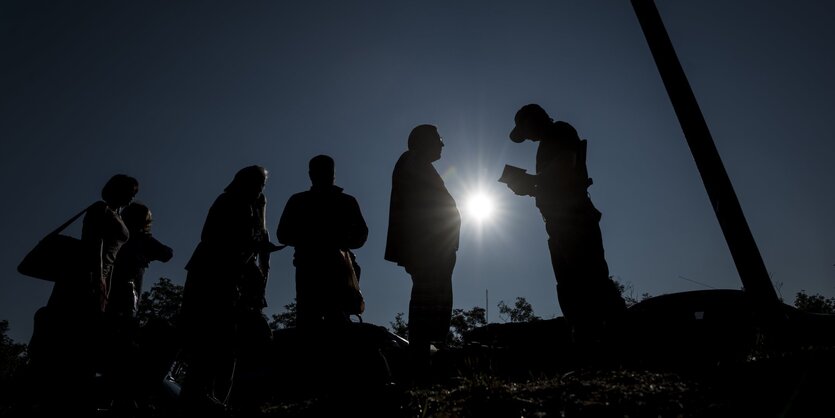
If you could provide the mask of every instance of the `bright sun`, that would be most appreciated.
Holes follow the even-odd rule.
[[[493,212],[494,208],[493,200],[486,194],[482,192],[471,195],[467,202],[467,210],[470,216],[472,216],[476,221],[481,222],[489,220]]]

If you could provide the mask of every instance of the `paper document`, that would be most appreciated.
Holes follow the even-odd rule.
[[[498,181],[507,184],[514,184],[518,183],[529,176],[525,170],[521,168],[510,165],[505,165],[504,169]]]

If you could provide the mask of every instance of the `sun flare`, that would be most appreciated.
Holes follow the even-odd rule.
[[[492,217],[494,210],[494,203],[492,198],[488,195],[482,192],[478,192],[469,197],[467,201],[467,211],[470,216],[477,221],[480,222],[488,221]]]

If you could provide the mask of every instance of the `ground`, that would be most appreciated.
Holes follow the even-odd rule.
[[[764,358],[750,358],[741,363],[680,371],[619,368],[589,368],[567,371],[561,374],[508,378],[479,373],[448,379],[444,382],[413,387],[392,386],[378,390],[353,393],[347,389],[343,392],[298,400],[275,402],[264,408],[264,415],[271,417],[312,417],[341,415],[403,417],[673,417],[680,418],[748,416],[792,418],[830,416],[835,412],[829,399],[834,393],[835,351],[828,349],[811,349],[791,353],[773,354]]]

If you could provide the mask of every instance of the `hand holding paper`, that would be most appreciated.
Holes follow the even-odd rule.
[[[536,177],[527,173],[526,170],[510,165],[506,165],[498,181],[504,183],[517,195],[533,195],[535,191]]]

